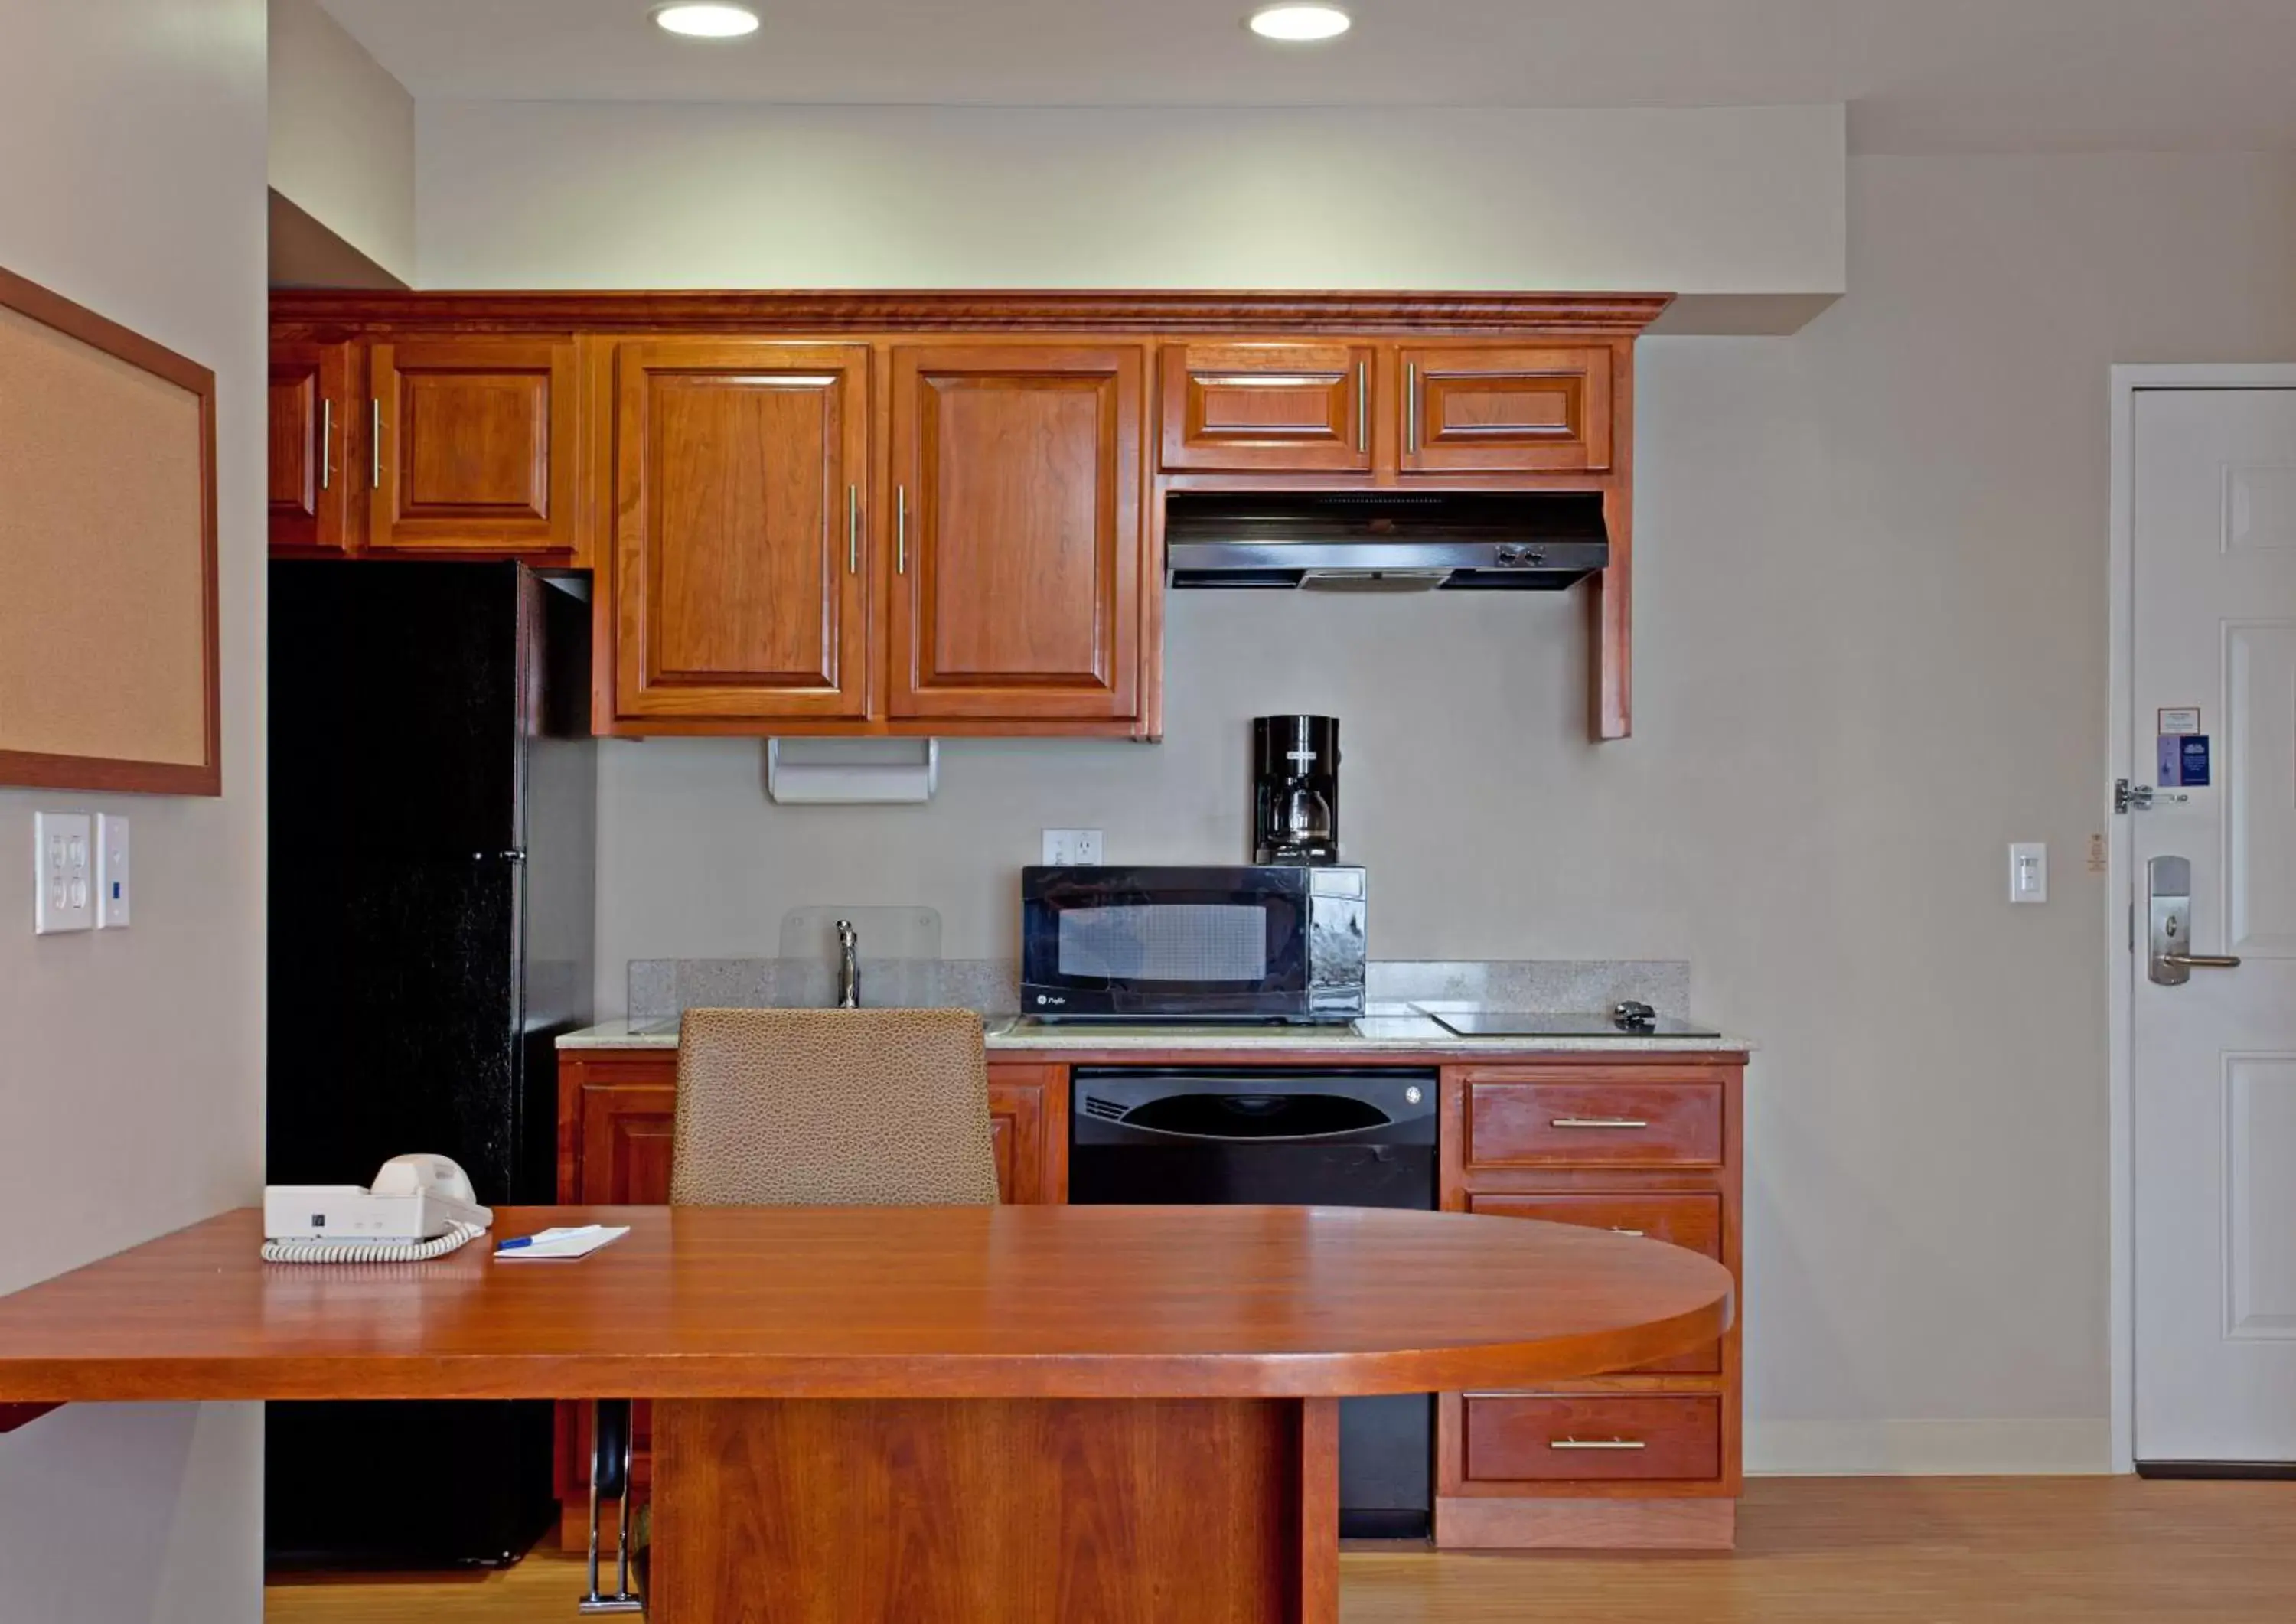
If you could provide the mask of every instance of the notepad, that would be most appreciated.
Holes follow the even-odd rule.
[[[591,1226],[551,1227],[498,1247],[494,1256],[499,1260],[557,1260],[581,1258],[627,1234],[627,1226]]]

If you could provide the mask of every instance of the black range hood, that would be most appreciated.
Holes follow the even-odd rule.
[[[1609,547],[1600,494],[1576,492],[1436,493],[1372,492],[1172,493],[1167,497],[1166,554],[1168,583],[1175,587],[1316,588],[1356,591],[1483,590],[1559,590],[1608,564]]]

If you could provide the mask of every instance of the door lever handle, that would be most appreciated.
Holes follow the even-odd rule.
[[[2222,970],[2240,967],[2243,960],[2235,956],[2191,953],[2193,890],[2190,861],[2180,856],[2164,855],[2152,857],[2146,865],[2147,930],[2146,966],[2148,979],[2156,985],[2174,987],[2185,984],[2193,969]]]

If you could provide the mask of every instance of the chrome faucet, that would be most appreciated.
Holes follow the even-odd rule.
[[[839,945],[839,962],[837,983],[837,1007],[849,1009],[859,1007],[859,974],[857,960],[857,932],[850,921],[840,920],[835,924]]]

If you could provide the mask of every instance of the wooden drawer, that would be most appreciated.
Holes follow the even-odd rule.
[[[1710,1481],[1722,1476],[1720,1395],[1544,1395],[1467,1394],[1464,1398],[1464,1477],[1468,1481],[1501,1482],[1570,1480]]]
[[[1470,1212],[1578,1225],[1654,1238],[1721,1260],[1722,1201],[1718,1194],[1611,1193],[1558,1193],[1532,1194],[1472,1194],[1467,1199]]]
[[[1470,1212],[1577,1225],[1648,1236],[1722,1260],[1722,1197],[1709,1193],[1556,1193],[1531,1194],[1471,1194],[1467,1203]],[[1636,1373],[1714,1374],[1721,1371],[1721,1348],[1718,1340],[1662,1360],[1633,1367]]]
[[[1719,1166],[1723,1158],[1723,1084],[1711,1079],[1654,1080],[1590,1072],[1579,1075],[1470,1071],[1466,1077],[1464,1167],[1469,1170],[1524,1167],[1585,1166],[1603,1168]]]

